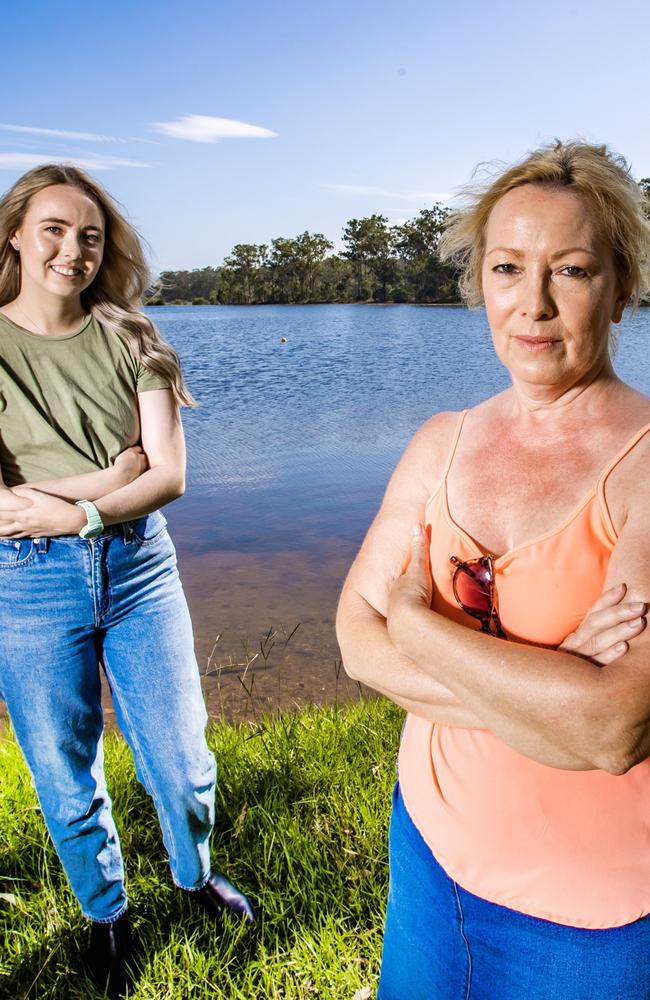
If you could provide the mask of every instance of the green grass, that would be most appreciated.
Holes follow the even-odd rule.
[[[136,780],[131,755],[121,738],[110,734],[106,740],[107,771],[126,864],[131,916],[143,967],[136,998],[154,1000],[250,1000],[350,1000],[374,996],[378,976],[383,916],[387,887],[387,829],[390,797],[402,712],[386,701],[369,699],[345,708],[314,708],[243,726],[216,725],[209,732],[209,742],[218,759],[217,823],[213,843],[213,864],[248,893],[258,908],[258,923],[249,929],[226,917],[221,931],[172,884],[152,802]],[[44,998],[97,1000],[101,996],[84,975],[81,956],[89,933],[51,846],[20,751],[9,733],[0,746],[0,932],[3,942],[0,970],[0,996],[18,999]]]

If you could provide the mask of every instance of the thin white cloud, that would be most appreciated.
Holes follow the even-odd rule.
[[[69,162],[84,169],[95,171],[106,171],[121,167],[140,168],[148,168],[150,164],[140,161],[117,157],[107,156],[85,157],[81,158],[75,157],[62,157],[60,153],[38,153],[9,152],[0,154],[0,170],[9,170],[29,168],[47,163],[57,162]]]
[[[34,135],[77,141],[83,141],[105,143],[121,143],[134,142],[150,144],[154,144],[153,140],[130,137],[119,137],[95,133],[30,126],[5,123],[0,123],[0,130],[15,133]]]
[[[151,127],[159,133],[174,138],[203,143],[215,143],[225,139],[264,138],[276,137],[277,133],[265,128],[225,118],[197,115],[190,115],[179,118],[175,121],[153,123]]]
[[[346,184],[328,184],[322,185],[324,189],[339,193],[366,196],[370,197],[391,198],[407,201],[449,201],[453,196],[450,192],[417,191],[410,191],[397,192],[375,186]]]

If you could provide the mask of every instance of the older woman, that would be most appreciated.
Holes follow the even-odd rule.
[[[436,414],[417,432],[396,469],[382,506],[345,583],[337,625],[347,671],[407,708],[390,834],[391,877],[379,997],[390,1000],[635,998],[650,996],[650,638],[644,630],[650,583],[649,400],[617,378],[610,361],[610,329],[648,286],[649,227],[642,213],[640,195],[622,160],[603,147],[574,142],[541,149],[497,178],[452,219],[441,252],[461,265],[469,303],[484,302],[497,356],[511,373],[512,387],[465,412]]]

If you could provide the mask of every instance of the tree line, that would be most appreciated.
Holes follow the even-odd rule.
[[[279,237],[266,244],[237,244],[220,266],[184,271],[164,271],[159,275],[160,281],[148,304],[188,302],[196,304],[218,304],[316,303],[372,301],[379,302],[438,302],[451,303],[459,301],[454,269],[439,260],[437,249],[443,223],[450,210],[437,203],[401,225],[391,226],[384,215],[378,214],[348,221],[342,233],[343,250],[333,254],[333,243],[321,233],[304,232],[293,238]]]
[[[337,303],[344,302],[455,303],[460,301],[454,268],[442,262],[438,254],[438,244],[449,209],[437,203],[400,225],[390,226],[386,216],[378,214],[348,221],[342,232],[343,250],[334,254],[332,242],[321,233],[304,232],[293,238],[279,237],[266,244],[237,244],[219,266],[185,271],[163,271],[148,301],[150,305],[182,303],[205,304]],[[646,214],[650,220],[650,177],[638,182],[643,195]]]

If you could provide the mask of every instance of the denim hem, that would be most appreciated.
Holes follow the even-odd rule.
[[[192,893],[193,892],[197,892],[204,888],[211,876],[212,872],[210,870],[203,880],[200,885],[196,886],[185,886],[180,883],[172,876],[172,878],[176,887],[186,892]]]
[[[116,922],[126,912],[128,905],[128,899],[113,916],[105,918],[100,918],[94,917],[89,914],[82,911],[84,916],[94,923],[103,924],[110,924]]]

